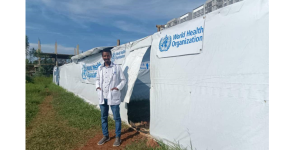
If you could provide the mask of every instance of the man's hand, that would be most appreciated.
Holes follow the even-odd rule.
[[[116,87],[115,87],[110,90],[120,90]]]
[[[97,89],[96,87],[96,92],[98,88],[100,91],[101,89],[99,86]]]

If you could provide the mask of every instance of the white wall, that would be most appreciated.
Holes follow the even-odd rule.
[[[206,15],[204,34],[203,49],[200,54],[182,56],[167,58],[157,58],[158,44],[161,38],[159,33],[153,34],[153,41],[151,47],[151,82],[150,103],[151,115],[150,134],[158,138],[171,142],[178,141],[184,146],[189,146],[191,141],[193,148],[197,149],[232,150],[263,150],[268,149],[269,136],[269,98],[268,94],[269,86],[269,73],[268,69],[269,41],[269,15],[268,0],[244,0],[244,1],[230,5]],[[162,31],[173,30],[171,28]]]

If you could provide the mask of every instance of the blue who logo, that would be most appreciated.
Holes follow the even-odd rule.
[[[84,64],[82,67],[82,79],[86,80],[87,74],[86,66]]]
[[[159,45],[159,49],[161,52],[168,51],[170,47],[172,41],[172,37],[171,36],[167,36],[167,35],[163,38],[161,38]]]

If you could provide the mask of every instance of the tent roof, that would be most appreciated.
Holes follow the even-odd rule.
[[[72,57],[71,56],[72,61],[77,61],[84,58],[94,54],[98,53],[103,50],[107,49],[111,49],[114,47],[110,46],[108,47],[96,47],[89,50],[83,53],[76,55]]]

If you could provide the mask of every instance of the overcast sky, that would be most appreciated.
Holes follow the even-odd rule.
[[[157,31],[156,25],[160,24],[164,24],[173,18],[177,18],[186,13],[191,11],[205,2],[204,0],[26,0],[26,34],[29,38],[30,47],[38,48],[37,47],[38,38],[41,42],[43,52],[54,52],[54,45],[56,40],[58,44],[58,53],[70,54],[74,54],[74,49],[78,43],[79,44],[80,52],[88,50],[95,47],[104,46],[115,46],[117,42],[117,39],[120,39],[122,44],[142,38],[151,35]]]

